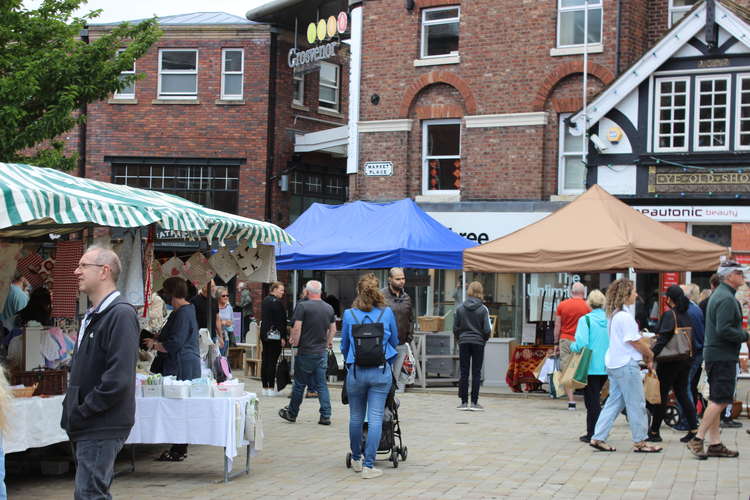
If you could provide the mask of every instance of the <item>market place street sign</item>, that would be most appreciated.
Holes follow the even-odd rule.
[[[380,162],[366,162],[364,165],[364,172],[365,176],[393,176],[393,163],[389,161],[382,161]]]

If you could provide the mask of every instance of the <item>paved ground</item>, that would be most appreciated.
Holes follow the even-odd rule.
[[[333,389],[334,423],[330,428],[317,425],[317,401],[305,400],[297,424],[284,423],[276,414],[287,398],[263,398],[262,403],[267,448],[253,460],[251,474],[226,484],[214,484],[222,475],[222,449],[200,446],[191,446],[189,459],[180,463],[161,463],[152,461],[165,447],[144,445],[138,449],[137,472],[114,480],[112,491],[115,498],[152,500],[156,499],[323,498],[428,498],[451,499],[474,498],[648,498],[660,499],[747,498],[750,494],[750,438],[743,429],[724,432],[724,442],[731,448],[740,447],[740,459],[712,459],[702,462],[695,460],[678,440],[681,434],[663,429],[665,451],[659,455],[637,454],[630,452],[629,434],[624,417],[619,420],[609,441],[619,449],[615,454],[598,453],[576,439],[584,431],[585,411],[568,412],[563,402],[540,397],[524,398],[509,396],[484,397],[485,412],[456,412],[457,398],[446,394],[412,393],[402,394],[401,419],[409,456],[396,470],[384,461],[377,464],[386,472],[380,479],[364,480],[343,465],[348,446],[347,423],[348,409],[340,404],[339,390]],[[72,497],[72,476],[42,477],[9,477],[9,499],[68,499]]]

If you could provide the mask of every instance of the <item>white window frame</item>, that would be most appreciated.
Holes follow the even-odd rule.
[[[119,91],[116,91],[113,96],[113,99],[135,99],[136,95],[136,83],[134,80],[132,84],[133,88],[133,93],[123,93]],[[122,71],[120,74],[121,76],[126,75],[134,75],[136,72],[136,62],[134,59],[132,69],[127,71]],[[117,56],[126,50],[123,48],[117,50]]]
[[[745,80],[750,81],[750,73],[741,73],[736,75],[736,84],[735,97],[736,101],[735,106],[734,121],[735,119],[734,128],[735,126],[734,147],[735,150],[750,150],[750,144],[746,146],[741,146],[741,124],[742,116],[741,118],[742,102],[742,81]],[[750,118],[746,118],[748,122],[750,122]],[[750,93],[750,89],[748,89],[748,93]],[[746,105],[750,108],[750,104]]]
[[[582,6],[562,7],[562,0],[558,0],[557,11],[557,22],[556,45],[557,48],[573,47],[583,47],[585,43],[577,44],[570,44],[564,45],[560,43],[561,14],[568,12],[596,9],[597,8],[601,10],[600,37],[598,42],[590,42],[585,45],[592,46],[599,46],[603,45],[603,34],[604,24],[603,20],[604,12],[602,0],[584,0],[584,5]],[[587,40],[588,34],[587,31],[584,35],[584,39]]]
[[[559,195],[582,194],[586,189],[586,180],[584,180],[584,186],[580,189],[565,189],[565,180],[566,158],[574,157],[578,157],[583,161],[583,151],[576,152],[565,152],[565,120],[573,114],[571,113],[559,113],[558,160],[558,188],[557,190]],[[587,147],[587,136],[584,136],[583,142]]]
[[[319,90],[318,108],[324,110],[331,112],[338,112],[340,109],[341,74],[341,67],[337,64],[326,62],[321,62],[321,70],[324,65],[329,65],[334,67],[336,72],[336,81],[335,86],[323,83],[322,78],[319,78],[319,87],[333,88],[335,91],[335,101],[328,101],[322,98]],[[333,107],[321,106],[321,102],[334,105]],[[321,71],[320,75],[322,75]]]
[[[682,6],[674,7],[674,0],[669,0],[668,17],[668,28],[670,28],[674,25],[673,22],[673,13],[682,13],[683,15],[681,18],[688,12],[692,9],[699,0],[694,0],[693,4],[686,6]]]
[[[197,99],[199,86],[198,76],[199,60],[199,53],[198,49],[177,48],[165,48],[159,49],[158,62],[158,72],[157,91],[159,99],[173,99],[177,100],[182,99]],[[195,93],[165,94],[162,93],[162,76],[165,75],[174,74],[180,75],[191,74],[195,75]],[[196,56],[196,66],[195,70],[162,70],[162,57],[164,52],[194,52]]]
[[[460,189],[444,190],[429,190],[429,160],[434,159],[454,159],[457,157],[453,155],[427,156],[428,146],[428,126],[433,125],[455,124],[459,125],[459,148],[458,159],[461,160],[462,146],[461,119],[437,119],[435,120],[424,120],[422,123],[422,191],[423,195],[454,195],[460,193]],[[461,168],[464,168],[462,163]]]
[[[459,51],[453,51],[449,54],[429,55],[426,54],[427,44],[427,31],[424,27],[445,24],[458,24],[460,29],[460,20],[461,10],[459,5],[453,5],[455,6],[450,6],[422,9],[421,16],[420,59],[444,58],[459,55]],[[446,11],[444,10],[457,10],[457,14],[455,17],[437,20],[427,21],[426,18],[428,12]],[[460,31],[459,33],[459,46],[460,44]]]
[[[731,121],[730,104],[732,97],[731,75],[723,74],[719,75],[695,76],[695,95],[693,99],[692,121],[693,123],[693,151],[725,151],[729,150],[729,145]],[[699,116],[700,108],[699,104],[700,100],[700,82],[708,80],[715,81],[722,80],[726,82],[726,102],[724,106],[725,110],[725,121],[724,146],[708,146],[700,147],[698,142],[700,125]]]
[[[687,152],[689,149],[691,107],[691,93],[690,82],[691,78],[688,76],[683,77],[676,77],[656,78],[654,81],[653,118],[653,152]],[[686,89],[685,106],[685,129],[684,133],[685,139],[683,147],[660,147],[660,126],[662,122],[660,114],[661,108],[660,102],[661,94],[661,82],[668,81],[676,82],[680,81],[685,82]]]
[[[240,48],[222,48],[221,69],[221,100],[242,100],[244,97],[244,49]],[[239,71],[226,71],[226,52],[240,52],[241,56],[241,67]],[[226,75],[240,75],[240,94],[226,94],[225,90],[226,86]]]
[[[293,81],[292,104],[300,106],[304,106],[305,74],[293,75]],[[298,84],[299,81],[300,88],[300,92],[299,99],[295,99],[294,94]]]

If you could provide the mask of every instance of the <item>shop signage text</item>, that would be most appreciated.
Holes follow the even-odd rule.
[[[334,56],[339,45],[339,41],[335,41],[322,45],[318,46],[302,51],[300,51],[295,48],[290,48],[288,55],[288,65],[292,68],[296,68],[322,61]]]
[[[750,207],[738,206],[734,207],[730,206],[633,206],[634,209],[651,218],[662,221],[703,222],[734,222],[750,220]]]
[[[336,50],[340,44],[339,40],[331,40],[336,35],[344,33],[348,27],[348,18],[347,13],[342,11],[336,16],[330,16],[326,19],[321,19],[316,22],[312,22],[308,24],[306,35],[309,44],[330,40],[328,43],[312,47],[306,50],[299,50],[295,47],[291,48],[288,53],[288,67],[295,69],[295,73],[304,73],[306,69],[310,69],[310,66],[332,57],[336,54]]]
[[[709,185],[722,184],[731,184],[746,183],[750,182],[750,173],[728,172],[723,173],[662,173],[656,174],[656,183],[663,185],[707,184]]]
[[[365,176],[393,176],[393,163],[389,161],[383,161],[381,162],[366,162],[364,165],[364,172]]]

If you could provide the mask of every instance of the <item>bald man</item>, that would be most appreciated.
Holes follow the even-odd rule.
[[[570,346],[575,340],[575,335],[579,318],[592,311],[586,302],[585,297],[585,286],[579,282],[574,282],[570,289],[570,297],[559,304],[557,308],[554,329],[554,334],[556,349],[560,357],[560,369],[564,372],[570,360],[571,354]],[[576,403],[574,397],[574,392],[572,387],[566,386],[565,390],[568,400],[568,409],[572,411],[576,409]]]
[[[82,256],[74,273],[78,280],[79,290],[87,295],[92,306],[83,318],[71,364],[69,384],[64,401],[61,423],[74,445],[76,462],[75,500],[110,499],[109,489],[113,478],[115,460],[134,424],[135,404],[135,370],[138,354],[139,324],[135,308],[123,300],[115,286],[121,267],[119,259],[112,250],[93,246]]]

